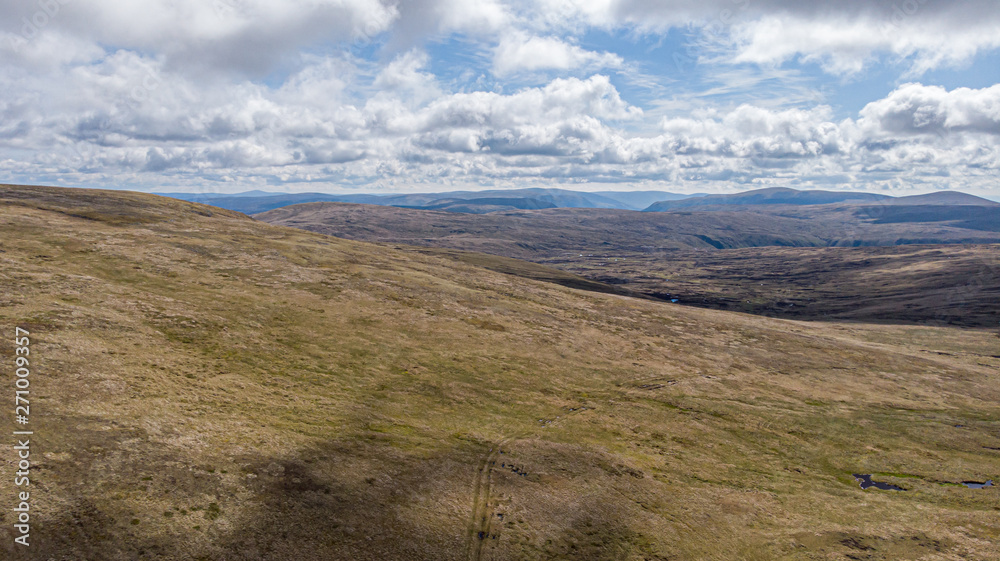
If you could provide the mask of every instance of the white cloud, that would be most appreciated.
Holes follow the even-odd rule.
[[[57,6],[50,17],[39,2],[0,1],[0,31],[24,40],[25,45],[34,49],[39,37],[64,36],[63,42],[73,41],[119,49],[154,52],[164,57],[169,66],[178,70],[202,70],[234,72],[255,76],[265,75],[286,57],[297,57],[300,49],[326,42],[365,39],[386,31],[394,24],[398,16],[395,6],[375,0],[150,0],[139,3],[110,0],[53,0],[44,4]],[[30,24],[44,21],[44,25]]]
[[[385,33],[404,51],[430,38],[454,33],[497,44],[494,69],[501,74],[521,69],[568,69],[590,65],[619,66],[620,61],[615,54],[590,52],[561,38],[593,28],[634,30],[640,33],[662,33],[671,28],[707,29],[707,38],[727,43],[731,61],[775,65],[796,58],[819,62],[832,74],[854,73],[879,53],[887,53],[911,63],[911,75],[969,60],[976,53],[1000,47],[1000,11],[993,0],[946,2],[926,0],[810,2],[795,0],[705,0],[695,3],[678,0],[648,2],[637,0],[418,0],[150,0],[139,3],[123,3],[112,0],[50,0],[44,5],[57,7],[50,16],[35,2],[0,1],[0,50],[6,50],[29,34],[28,51],[49,52],[49,60],[79,60],[81,51],[87,58],[98,45],[159,54],[171,68],[215,72],[222,70],[256,77],[265,76],[280,66],[294,66],[302,49],[343,41],[367,40]],[[75,48],[43,48],[45,42],[71,46]],[[34,65],[39,57],[28,54],[10,58],[29,58]]]
[[[805,95],[806,85],[787,68],[749,70],[732,62],[774,66],[790,60],[818,61],[830,74],[852,74],[886,53],[903,60],[913,74],[958,63],[1000,43],[1000,13],[982,0],[953,3],[908,0],[915,8],[899,15],[887,4],[851,0],[835,3],[794,2],[790,0],[725,0],[642,2],[638,0],[473,0],[290,0],[151,0],[138,6],[105,0],[69,1],[34,25],[38,4],[0,0],[0,84],[0,176],[9,181],[143,187],[210,188],[221,183],[312,182],[373,187],[410,184],[570,182],[660,181],[702,186],[706,182],[779,184],[829,176],[853,182],[853,189],[895,182],[994,184],[1000,161],[1000,85],[976,90],[907,83],[848,119],[835,120],[832,109]],[[705,58],[721,65],[716,86],[691,93],[703,108],[714,99],[740,99],[729,107],[693,111],[639,106],[634,83],[620,77],[639,68],[625,57],[576,42],[588,30],[632,31],[633,38],[679,26],[701,31]],[[451,57],[433,58],[456,45],[468,47],[475,67],[466,83],[457,85]],[[738,90],[764,88],[775,98],[747,104]],[[24,33],[24,18],[37,28],[29,39]],[[609,70],[627,84],[624,97]],[[484,81],[466,88],[477,73]],[[374,45],[363,40],[382,34]]]
[[[861,112],[860,127],[873,137],[898,136],[907,137],[918,134],[929,134],[940,135],[957,131],[981,133],[1000,136],[1000,85],[982,89],[959,88],[948,92],[943,87],[909,83],[898,88],[885,98],[868,104]]]
[[[439,97],[442,93],[433,74],[422,71],[428,63],[429,58],[425,52],[414,49],[399,55],[382,69],[375,78],[373,86],[382,93],[381,98],[403,99],[410,105],[418,105],[435,98]]]
[[[494,51],[493,70],[496,75],[504,76],[520,71],[555,70],[572,70],[582,68],[600,69],[621,67],[624,61],[621,57],[607,52],[601,53],[586,50],[555,37],[543,37],[531,36],[521,33],[510,33],[503,37]]]
[[[879,52],[910,60],[909,75],[918,75],[941,66],[959,64],[969,60],[978,52],[1000,46],[1000,17],[986,16],[982,19],[966,20],[949,13],[935,13],[924,15],[915,10],[914,16],[900,19],[889,16],[860,18],[845,14],[824,19],[800,18],[773,15],[735,25],[731,37],[736,53],[733,62],[749,62],[766,65],[779,64],[794,58],[809,62],[817,62],[829,73],[839,75],[851,74],[861,71]]]
[[[797,58],[820,63],[826,71],[837,76],[861,71],[865,64],[883,53],[908,62],[910,77],[918,77],[929,70],[966,62],[978,53],[1000,47],[1000,13],[994,0],[965,0],[954,2],[931,0],[846,0],[834,2],[807,2],[799,0],[664,0],[653,2],[638,0],[543,0],[539,2],[515,2],[530,28],[538,30],[626,29],[641,33],[661,34],[674,27],[704,32],[697,56],[712,56],[721,48],[728,62],[749,62],[766,65],[777,65]]]
[[[68,183],[197,188],[235,181],[251,186],[265,180],[302,184],[319,178],[342,185],[409,185],[489,182],[618,181],[666,181],[699,189],[704,182],[790,184],[807,177],[848,177],[854,189],[904,178],[917,182],[967,181],[970,186],[986,184],[1000,167],[1000,86],[975,90],[907,84],[868,106],[854,119],[834,122],[830,108],[774,109],[745,104],[728,111],[708,109],[661,121],[657,130],[627,131],[621,123],[642,124],[643,111],[627,103],[606,76],[558,79],[509,94],[493,92],[451,93],[442,91],[432,75],[424,71],[426,54],[410,50],[387,62],[372,80],[380,85],[373,90],[352,86],[352,76],[360,72],[351,58],[316,57],[277,89],[244,81],[203,90],[194,79],[172,71],[165,62],[122,51],[101,62],[78,67],[54,89],[44,75],[22,80],[24,89],[0,102],[0,153],[23,155],[0,161],[0,173],[8,177],[57,177]],[[41,90],[49,93],[44,108],[31,102]]]
[[[394,42],[408,48],[428,38],[450,33],[458,33],[479,36],[492,37],[510,28],[515,17],[506,3],[498,0],[408,0],[397,4],[400,15],[394,30]]]

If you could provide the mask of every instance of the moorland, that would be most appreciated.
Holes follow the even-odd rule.
[[[28,555],[12,546],[12,512],[1,509],[5,559],[379,560],[618,560],[997,559],[1000,555],[996,489],[962,486],[1000,475],[999,340],[994,330],[977,327],[839,320],[803,321],[689,306],[598,288],[612,285],[511,256],[464,252],[490,245],[476,240],[456,249],[360,241],[264,222],[230,210],[140,193],[0,185],[0,356],[13,357],[15,325],[31,332],[33,444],[36,448],[32,549]],[[866,474],[903,490],[862,489],[853,474]],[[13,497],[13,478],[0,478],[0,497]],[[971,235],[944,224],[936,237]],[[426,226],[446,232],[441,212]],[[499,238],[495,245],[516,248],[519,242]]]

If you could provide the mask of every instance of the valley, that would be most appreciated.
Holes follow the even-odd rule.
[[[383,243],[417,245],[490,254],[544,264],[611,287],[601,290],[640,295],[681,304],[802,320],[845,320],[996,327],[1000,309],[1000,206],[855,205],[776,206],[768,209],[730,208],[703,211],[641,212],[599,209],[562,209],[514,211],[477,215],[337,203],[312,203],[276,209],[256,216],[260,220],[346,238]]]

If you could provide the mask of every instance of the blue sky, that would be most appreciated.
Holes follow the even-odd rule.
[[[139,6],[104,0],[54,0],[48,3],[0,2],[0,181],[163,191],[235,192],[256,189],[276,191],[393,192],[544,186],[592,190],[665,190],[677,192],[725,192],[772,186],[857,190],[904,194],[954,189],[1000,199],[1000,10],[990,1],[854,0],[803,3],[786,0],[724,0],[639,2],[634,0],[289,0],[151,0]]]

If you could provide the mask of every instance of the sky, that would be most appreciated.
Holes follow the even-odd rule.
[[[289,192],[390,193],[537,187],[723,193],[766,187],[866,191],[897,195],[955,189],[1000,200],[1000,12],[996,0],[697,0],[143,0],[0,0],[0,182],[111,188],[161,192],[238,192],[258,189]]]

